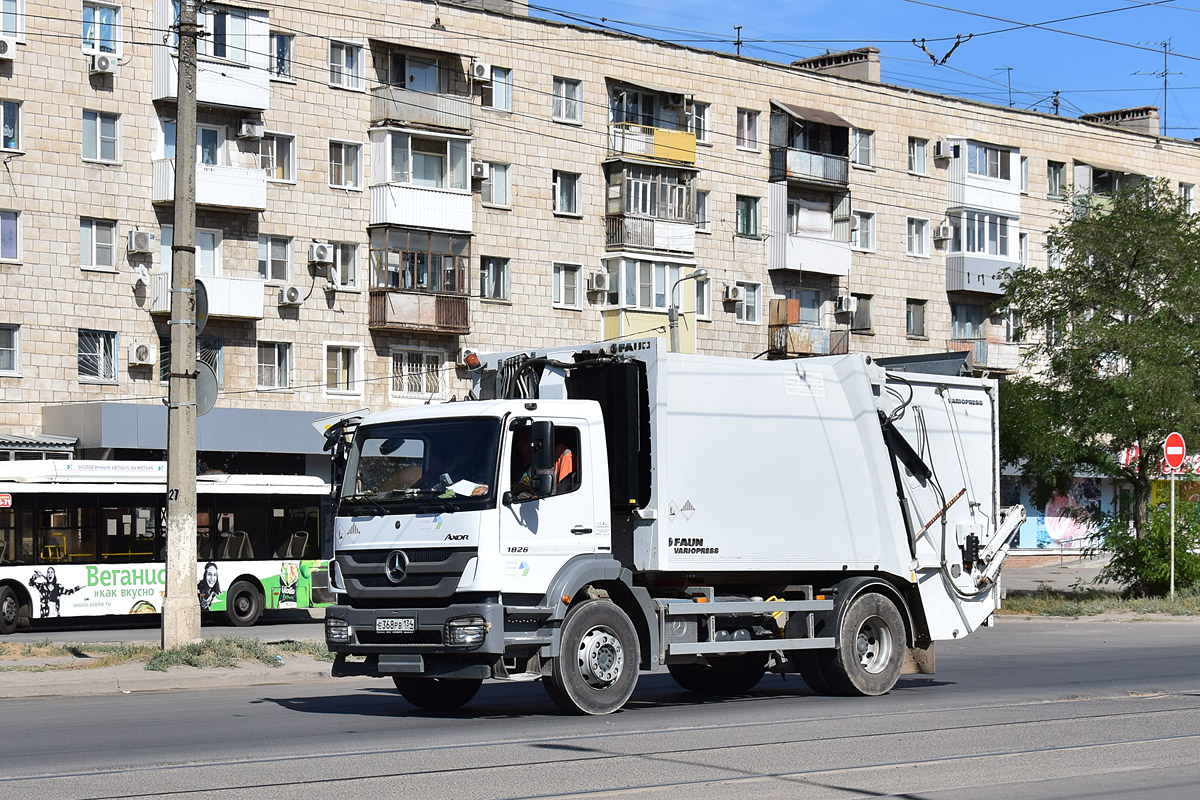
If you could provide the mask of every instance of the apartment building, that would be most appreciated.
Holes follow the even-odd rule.
[[[210,308],[198,350],[220,379],[217,408],[200,422],[200,450],[230,469],[323,470],[311,419],[348,410],[420,403],[464,394],[469,383],[456,365],[461,350],[515,349],[561,342],[667,335],[667,308],[679,304],[681,349],[742,357],[861,351],[886,357],[970,349],[976,368],[997,373],[1018,368],[1017,320],[994,310],[1001,269],[1019,260],[1051,263],[1044,241],[1071,188],[1100,192],[1142,176],[1167,177],[1192,196],[1200,179],[1200,144],[1156,136],[1156,111],[1141,108],[1071,120],[880,83],[877,52],[865,50],[783,65],[531,18],[519,4],[362,0],[302,5],[234,0],[203,5],[198,82],[197,268]],[[164,448],[169,294],[173,212],[177,62],[173,0],[79,0],[73,7],[14,0],[0,14],[0,103],[4,172],[0,185],[0,457],[147,457]]]

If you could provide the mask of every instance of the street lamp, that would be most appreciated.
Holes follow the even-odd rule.
[[[678,327],[679,310],[676,301],[676,291],[679,284],[684,281],[691,279],[702,281],[707,280],[707,271],[703,269],[695,269],[688,275],[679,278],[672,285],[670,295],[671,302],[668,308],[670,347],[670,352],[679,352]]]

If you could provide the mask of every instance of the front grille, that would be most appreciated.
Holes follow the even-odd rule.
[[[360,584],[366,587],[386,587],[397,586],[412,587],[437,585],[444,577],[433,574],[408,574],[400,584],[395,584],[384,575],[368,575],[362,576],[357,579]]]
[[[478,554],[477,548],[410,547],[401,549],[409,561],[406,574],[399,584],[393,583],[386,575],[385,564],[389,555],[397,549],[347,550],[338,552],[337,556],[351,601],[374,601],[403,602],[409,598],[449,597],[454,594],[469,561]]]
[[[430,645],[441,645],[443,638],[441,630],[421,630],[410,634],[388,633],[377,633],[368,629],[354,633],[359,644]]]

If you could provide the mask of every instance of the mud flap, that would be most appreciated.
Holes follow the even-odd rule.
[[[907,651],[904,665],[901,674],[935,674],[935,643],[930,643],[927,648],[910,647]]]

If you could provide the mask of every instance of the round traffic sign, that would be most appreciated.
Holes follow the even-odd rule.
[[[1182,465],[1186,456],[1186,451],[1184,439],[1178,432],[1172,432],[1166,439],[1164,446],[1164,453],[1167,464],[1172,470],[1178,470]]]

